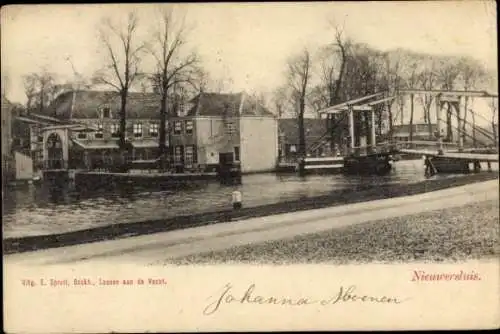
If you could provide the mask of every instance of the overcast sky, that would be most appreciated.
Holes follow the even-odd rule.
[[[367,43],[381,50],[401,48],[436,54],[460,54],[473,56],[496,71],[497,60],[495,3],[491,1],[435,2],[370,2],[322,3],[210,4],[195,4],[179,5],[186,12],[188,23],[194,26],[190,35],[190,47],[195,47],[202,57],[205,68],[216,78],[232,78],[231,91],[268,91],[281,84],[287,58],[305,46],[316,47],[332,41],[333,33],[329,21],[344,26],[346,35],[357,41]],[[8,76],[8,83],[5,87],[8,98],[16,102],[25,102],[21,76],[39,71],[43,66],[63,79],[71,79],[73,75],[71,65],[64,59],[70,55],[77,71],[89,77],[102,63],[102,58],[95,53],[99,49],[96,28],[103,17],[123,18],[130,9],[136,9],[141,20],[141,33],[146,36],[155,11],[155,5],[34,5],[2,7],[1,20],[1,47],[2,77]]]

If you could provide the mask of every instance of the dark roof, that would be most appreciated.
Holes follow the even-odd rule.
[[[77,91],[72,116],[70,116],[73,99],[73,91],[69,91],[63,93],[57,97],[49,107],[45,110],[43,114],[61,119],[78,118],[99,118],[99,109],[105,106],[109,106],[115,118],[117,116],[121,106],[121,100],[119,94],[113,91]],[[160,96],[153,93],[145,93],[129,92],[127,103],[127,118],[154,118],[159,117],[160,101]]]
[[[305,132],[306,142],[306,147],[313,144],[317,141],[326,133],[327,127],[326,119],[319,119],[305,118],[304,121]],[[284,119],[279,119],[278,123],[280,134],[283,138],[286,144],[293,144],[297,145],[299,142],[299,138],[298,119],[294,118],[288,118]]]
[[[244,93],[225,94],[217,93],[201,93],[189,102],[193,105],[186,115],[190,116],[255,116],[274,117],[274,115],[252,97]]]

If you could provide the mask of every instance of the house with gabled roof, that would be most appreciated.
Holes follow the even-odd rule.
[[[276,117],[256,100],[244,92],[231,94],[211,93],[202,92],[192,99],[188,104],[183,107],[184,113],[178,117],[172,119],[172,145],[174,145],[174,162],[188,167],[193,164],[197,164],[209,169],[217,166],[223,155],[231,155],[233,161],[240,163],[243,173],[270,171],[275,168],[278,154],[278,125]]]
[[[218,165],[221,154],[231,154],[234,160],[240,162],[244,172],[272,170],[276,164],[277,154],[277,122],[274,115],[245,93],[231,94],[201,93],[182,106],[176,106],[177,115],[171,117],[171,125],[165,124],[170,133],[166,139],[166,145],[172,144],[175,164],[182,166],[182,170],[205,169]],[[36,117],[30,116],[30,120],[43,124],[40,131],[32,131],[32,141],[39,142],[43,148],[42,159],[47,164],[53,160],[57,165],[50,168],[77,168],[76,165],[92,169],[115,163],[113,157],[119,154],[119,114],[121,102],[117,92],[84,90],[63,92],[48,107]],[[153,93],[142,93],[130,92],[127,100],[126,117],[126,137],[132,148],[131,160],[154,161],[158,156],[160,117],[160,95]]]
[[[92,168],[98,166],[114,164],[113,158],[119,155],[119,130],[121,101],[118,93],[113,91],[79,90],[81,91],[68,91],[59,95],[43,113],[45,117],[50,117],[58,119],[60,123],[44,129],[50,132],[59,132],[53,136],[63,137],[68,136],[67,140],[60,138],[71,153],[64,154],[66,160],[71,160],[75,163],[85,161],[85,168]],[[160,97],[153,93],[147,93],[129,92],[126,111],[126,140],[132,145],[131,160],[156,160],[158,150]],[[52,159],[47,152],[46,160]]]

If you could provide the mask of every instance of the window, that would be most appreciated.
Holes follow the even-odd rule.
[[[174,134],[176,135],[180,135],[182,132],[182,123],[179,121],[175,121],[174,124]]]
[[[226,124],[227,130],[227,134],[229,135],[233,135],[236,131],[235,124],[233,122],[229,122]]]
[[[39,150],[35,151],[33,151],[32,156],[35,163],[43,160],[43,151]]]
[[[134,136],[135,138],[142,137],[142,124],[140,123],[137,123],[133,124],[133,130]]]
[[[186,134],[192,134],[193,132],[193,121],[189,120],[185,121],[185,124]]]
[[[194,161],[193,162],[194,152],[194,147],[192,146],[186,146],[185,153],[185,162],[186,166],[190,166],[192,165]]]
[[[41,143],[39,142],[43,142],[43,137],[40,132],[40,128],[38,127],[33,127],[32,130],[32,134],[35,141]]]
[[[174,155],[174,162],[177,163],[181,163],[182,161],[182,151],[183,147],[181,146],[175,146]]]
[[[87,133],[85,132],[80,132],[77,134],[77,138],[80,139],[87,139]]]
[[[102,139],[103,137],[103,125],[102,123],[98,123],[97,128],[98,128],[96,133],[95,134],[95,138],[98,139]]]
[[[111,118],[111,111],[110,107],[106,106],[102,108],[102,118]]]
[[[159,129],[159,125],[155,123],[152,123],[151,125],[150,123],[149,134],[152,137],[157,137],[158,135]]]
[[[120,137],[119,136],[119,125],[117,124],[111,124],[110,133],[111,131],[111,137],[114,138]]]
[[[235,148],[234,146],[234,160],[236,161],[240,161],[240,148],[236,146]]]

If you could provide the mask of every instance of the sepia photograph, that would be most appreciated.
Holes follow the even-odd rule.
[[[483,329],[500,327],[500,254],[497,26],[495,1],[448,1],[319,2],[14,5],[1,7],[2,171],[2,216],[5,330],[10,333],[70,333],[169,331],[448,329]]]

